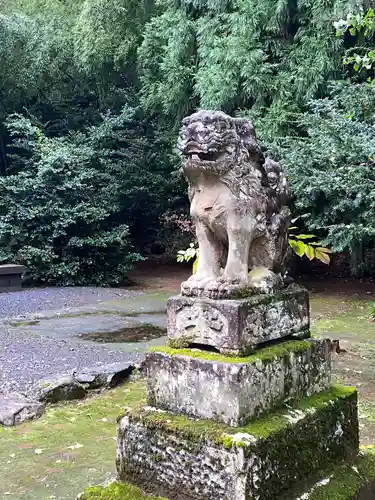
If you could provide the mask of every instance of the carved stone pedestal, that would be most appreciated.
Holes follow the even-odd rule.
[[[358,452],[357,396],[355,389],[330,386],[331,370],[331,345],[329,340],[291,339],[291,333],[309,335],[308,295],[295,287],[278,294],[260,295],[238,300],[214,300],[179,296],[171,298],[168,304],[168,336],[173,347],[156,348],[148,354],[144,367],[147,384],[147,405],[126,413],[118,422],[117,464],[118,479],[128,481],[155,495],[161,495],[171,500],[299,500],[300,495],[326,474],[326,469],[355,458]],[[250,350],[254,351],[249,355],[243,355]],[[189,349],[183,345],[194,344]]]
[[[220,300],[192,297],[180,296],[171,297],[168,302],[167,312],[168,318],[168,335],[171,346],[181,347],[196,344],[212,346],[224,354],[244,355],[250,353],[259,344],[289,336],[305,337],[309,330],[309,298],[306,290],[294,286],[282,291],[269,295],[261,294],[242,299]]]
[[[149,404],[158,408],[195,417],[208,418],[234,426],[244,425],[251,419],[282,404],[285,400],[306,397],[329,388],[331,375],[331,363],[330,342],[323,340],[313,340],[309,340],[284,342],[275,346],[265,348],[255,354],[241,358],[232,358],[208,352],[195,350],[175,350],[168,348],[158,348],[157,352],[148,354],[145,366]]]

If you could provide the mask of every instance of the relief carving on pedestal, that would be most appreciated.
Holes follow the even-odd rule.
[[[228,334],[228,322],[226,317],[217,309],[211,306],[206,305],[203,303],[194,303],[196,304],[183,306],[176,314],[176,330],[180,335],[196,337],[198,338],[194,341],[198,343],[206,338],[209,339],[217,336],[224,337]]]

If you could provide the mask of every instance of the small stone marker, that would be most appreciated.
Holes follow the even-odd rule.
[[[4,292],[15,291],[20,290],[22,286],[22,275],[25,270],[24,266],[20,265],[10,264],[6,264],[4,265],[0,265],[0,292]]]
[[[357,393],[354,388],[331,387],[331,348],[329,340],[312,340],[309,331],[309,299],[306,291],[294,285],[287,285],[282,278],[282,266],[287,248],[289,187],[278,164],[263,157],[250,121],[232,118],[220,112],[201,111],[184,120],[179,141],[185,175],[188,180],[192,215],[196,223],[199,252],[198,272],[181,285],[182,294],[169,300],[167,309],[169,346],[149,353],[144,364],[149,404],[137,410],[129,410],[118,422],[117,467],[119,480],[129,481],[154,494],[177,500],[267,500],[304,498],[306,485],[342,461],[351,461],[358,453]]]

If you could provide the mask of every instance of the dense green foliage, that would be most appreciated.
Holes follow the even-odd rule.
[[[125,110],[116,118],[106,117],[101,125],[92,127],[87,133],[77,133],[68,137],[49,138],[28,120],[18,115],[11,116],[8,122],[11,133],[15,140],[17,173],[0,178],[1,207],[0,240],[0,259],[4,261],[21,260],[28,268],[29,277],[35,281],[60,282],[66,284],[117,283],[123,280],[132,263],[138,257],[129,250],[128,227],[122,223],[121,212],[135,200],[122,199],[135,169],[143,168],[142,143],[137,137],[139,131],[129,128],[130,114]],[[141,166],[133,162],[138,153]],[[125,126],[129,127],[128,136],[124,136]]]
[[[336,250],[356,250],[374,245],[372,230],[375,214],[372,198],[373,132],[373,88],[364,82],[373,77],[374,18],[371,10],[362,12],[356,0],[83,0],[0,0],[0,215],[0,262],[14,261],[27,264],[30,280],[55,283],[120,283],[134,260],[157,247],[168,249],[183,247],[170,240],[178,237],[175,229],[164,222],[173,220],[173,212],[186,206],[185,188],[177,174],[173,147],[181,117],[199,107],[219,109],[253,118],[263,147],[283,162],[292,183],[296,216],[307,212],[306,230],[315,232]]]
[[[15,0],[0,6],[0,57],[5,62],[0,69],[0,156],[1,160],[0,195],[0,262],[16,261],[26,265],[29,281],[68,284],[113,284],[123,282],[133,262],[140,258],[139,251],[155,238],[159,217],[179,198],[179,181],[169,174],[173,167],[171,143],[168,133],[164,134],[151,114],[145,115],[139,107],[137,93],[136,53],[145,19],[152,10],[148,2],[137,0],[87,0],[83,2],[52,0]]]
[[[375,87],[363,84],[336,83],[331,89],[329,97],[311,102],[309,111],[300,116],[298,126],[306,133],[301,137],[286,138],[282,147],[276,148],[284,163],[294,188],[296,207],[300,213],[309,214],[305,220],[312,230],[325,234],[325,243],[338,252],[349,248],[355,250],[362,242],[373,246],[375,239],[374,223],[375,219]]]
[[[360,72],[370,72],[375,64],[375,45],[374,41],[375,23],[375,13],[373,8],[369,8],[365,13],[361,12],[354,13],[350,12],[345,20],[341,19],[335,23],[338,35],[343,36],[348,33],[357,39],[358,43],[352,48],[348,50],[344,62],[347,64],[352,64],[355,71]],[[369,80],[372,80],[371,76],[369,76]]]

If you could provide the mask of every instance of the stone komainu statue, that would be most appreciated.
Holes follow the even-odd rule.
[[[186,295],[197,295],[217,297],[229,296],[246,288],[257,288],[261,290],[265,282],[272,283],[272,287],[281,280],[280,273],[288,247],[287,234],[290,212],[287,206],[290,198],[290,190],[279,164],[264,156],[257,143],[254,128],[250,121],[240,118],[233,118],[223,113],[202,110],[184,119],[177,145],[183,157],[183,171],[189,184],[190,213],[196,224],[196,230],[199,247],[199,261],[196,273],[182,284],[182,293]]]

